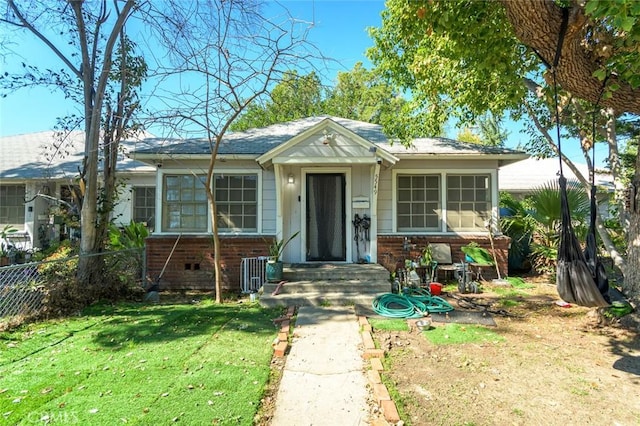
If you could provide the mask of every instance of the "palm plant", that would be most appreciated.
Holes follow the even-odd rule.
[[[509,270],[514,269],[519,270],[524,269],[528,270],[530,267],[528,260],[530,253],[530,246],[532,242],[533,234],[535,227],[535,221],[529,214],[528,203],[516,199],[509,193],[501,191],[500,196],[501,215],[500,220],[500,228],[504,234],[511,238],[511,243],[509,251]]]
[[[560,189],[558,181],[551,181],[534,189],[528,200],[530,206],[529,215],[536,225],[532,233],[531,254],[531,259],[534,269],[541,273],[555,273],[562,214],[561,209]],[[584,239],[587,229],[586,223],[590,211],[589,198],[583,186],[577,182],[569,181],[567,187],[567,197],[574,230],[579,239]]]

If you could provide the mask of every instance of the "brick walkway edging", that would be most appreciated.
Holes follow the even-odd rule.
[[[292,317],[294,316],[296,310],[296,306],[291,306],[287,308],[286,313],[282,316],[273,320],[273,323],[276,325],[280,324],[280,328],[277,336],[273,343],[274,351],[274,356],[279,357],[284,357],[287,352],[288,348],[288,340],[290,329]]]
[[[372,388],[374,397],[384,416],[386,422],[393,424],[399,423],[400,419],[396,405],[391,398],[387,388],[382,382],[380,374],[384,369],[381,359],[384,357],[384,350],[376,348],[373,339],[372,332],[372,328],[366,316],[359,316],[358,321],[361,328],[361,333],[364,350],[363,357],[365,360],[369,360],[370,367],[367,371],[367,377]],[[377,426],[381,423],[374,422],[371,426]]]

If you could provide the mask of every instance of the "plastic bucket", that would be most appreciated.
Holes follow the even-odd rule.
[[[430,286],[430,291],[432,295],[440,295],[442,290],[442,284],[437,282],[432,282],[428,285]]]

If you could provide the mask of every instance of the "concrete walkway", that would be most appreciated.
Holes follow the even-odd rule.
[[[304,306],[299,308],[293,335],[293,341],[288,355],[278,391],[274,416],[271,425],[276,426],[324,426],[347,425],[360,426],[369,425],[368,392],[361,347],[362,341],[358,321],[353,309],[349,307],[326,307]]]

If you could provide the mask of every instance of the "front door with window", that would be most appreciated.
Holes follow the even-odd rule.
[[[306,211],[306,230],[307,238],[306,257],[308,261],[346,261],[346,236],[345,189],[345,175],[337,173],[328,173],[326,174],[308,174],[306,178],[306,192],[307,196]]]

